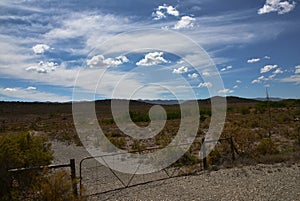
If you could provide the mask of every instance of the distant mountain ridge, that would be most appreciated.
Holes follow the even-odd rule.
[[[274,97],[270,97],[269,100],[272,101],[281,101],[286,99]],[[255,100],[262,101],[266,101],[269,99],[265,98],[255,98]]]
[[[175,105],[184,102],[189,100],[165,100],[157,99],[151,100],[147,99],[143,100],[144,99],[140,99],[136,100],[129,100],[132,102],[144,103],[148,104],[169,105]],[[233,96],[227,96],[226,99],[227,103],[250,103],[263,101],[267,101],[267,98],[248,98]],[[26,104],[24,103],[33,104],[60,104],[58,105],[65,104],[72,104],[72,102],[42,102],[34,101],[30,102],[16,101],[0,101],[0,104],[7,103],[15,103]],[[206,103],[206,104],[211,102],[211,99],[224,98],[224,97],[219,96],[215,96],[215,97],[203,99],[196,100],[200,103]],[[293,98],[288,99],[275,97],[270,97],[269,100],[275,102],[279,101],[296,100],[300,100],[300,99],[291,99]],[[105,99],[101,100],[96,100],[95,102],[97,103],[101,103],[108,104],[112,101],[109,99]],[[94,101],[90,101],[84,100],[86,101],[75,101],[75,103],[92,102]],[[122,101],[122,99],[119,100]]]

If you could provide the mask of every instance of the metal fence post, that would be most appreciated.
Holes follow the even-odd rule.
[[[71,175],[72,182],[73,192],[76,198],[78,195],[77,187],[76,174],[75,163],[75,159],[70,159],[70,163]]]
[[[235,154],[234,151],[235,153],[234,147],[233,140],[231,136],[230,138],[230,143],[232,155],[232,161],[236,160],[235,159]]]
[[[205,138],[203,138],[202,141],[202,146],[203,160],[203,167],[205,171],[207,169],[207,165],[206,152],[205,142]]]

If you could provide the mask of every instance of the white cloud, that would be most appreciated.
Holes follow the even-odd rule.
[[[45,62],[41,61],[36,65],[30,66],[25,69],[27,71],[31,72],[44,73],[48,73],[55,70],[58,66],[57,63],[51,62]]]
[[[279,68],[278,68],[272,73],[275,74],[282,74],[284,72]]]
[[[241,83],[243,81],[239,80],[236,80],[237,83]]]
[[[255,63],[260,61],[260,58],[254,58],[247,60],[247,63]]]
[[[201,73],[203,74],[201,75],[206,76],[210,76],[210,73],[206,71]]]
[[[35,54],[41,54],[48,50],[49,50],[50,47],[48,45],[44,44],[38,44],[34,46],[33,45],[32,49]]]
[[[174,29],[178,29],[191,28],[194,26],[194,22],[196,19],[192,17],[188,16],[182,16],[180,20],[174,25]]]
[[[265,79],[270,80],[271,80],[277,75],[273,73],[272,75],[271,75],[267,78]]]
[[[87,65],[91,67],[114,67],[122,64],[125,63],[129,62],[128,58],[125,56],[120,56],[113,58],[106,58],[102,55],[98,55],[94,56],[90,59],[87,60]]]
[[[225,67],[220,70],[222,72],[233,68],[232,67],[231,65],[226,67]]]
[[[269,71],[278,67],[277,65],[268,65],[264,66],[264,67],[260,69],[260,73],[264,73],[269,72]]]
[[[100,15],[90,12],[85,12],[81,13],[66,13],[62,16],[57,16],[57,26],[45,34],[41,34],[40,37],[45,39],[44,43],[49,44],[62,44],[61,49],[67,48],[63,42],[69,39],[84,43],[79,49],[72,49],[72,54],[79,55],[86,52],[95,47],[99,46],[100,42],[118,33],[137,27],[143,28],[146,24],[138,22],[132,22],[130,19],[126,20],[121,17],[110,15]],[[210,47],[215,45],[220,46],[227,44],[234,44],[247,43],[258,40],[275,36],[282,27],[280,23],[271,24],[258,22],[254,23],[237,22],[232,17],[228,18],[220,16],[213,16],[208,19],[217,23],[201,23],[202,29],[194,29],[188,33],[198,43],[206,45]],[[0,57],[1,64],[5,59],[14,60],[8,65],[1,65],[6,67],[0,72],[10,77],[30,80],[31,83],[46,83],[52,86],[68,87],[72,85],[79,69],[76,65],[74,68],[58,68],[52,72],[38,76],[34,73],[24,72],[25,68],[32,65],[31,61],[36,61],[36,55],[28,54],[28,48],[23,52],[24,43],[31,47],[33,41],[27,42],[22,41],[18,38],[9,37],[12,42],[10,46],[15,45],[17,47],[8,52],[6,46],[1,45],[8,40],[0,39],[1,47],[5,47],[0,51],[4,53]],[[178,43],[171,44],[172,39],[168,39],[167,41],[172,48],[181,52],[183,57],[194,54],[189,48],[184,48]],[[148,43],[144,41],[150,41],[149,44],[154,43],[160,36],[144,37],[140,40],[134,36],[130,40],[134,41],[138,40],[136,43],[141,44]],[[123,53],[118,53],[119,46],[112,47],[109,53],[117,53],[112,55],[119,55]],[[82,88],[86,87],[91,80],[91,76],[86,76],[86,84]],[[128,46],[135,43],[126,43],[125,44],[129,51],[134,48]],[[161,24],[150,24],[151,28],[156,27],[161,27]],[[203,66],[198,64],[202,59],[194,58],[198,62],[196,66]],[[114,83],[116,76],[111,76],[111,82]],[[207,69],[201,69],[201,71],[208,70],[212,75],[215,74]],[[243,16],[235,13],[235,18]],[[15,62],[21,58],[23,60],[17,63]],[[234,23],[226,23],[231,20]],[[261,28],[268,26],[268,29]],[[174,24],[170,22],[170,27]],[[237,28],[239,28],[239,32],[236,32]],[[138,79],[138,74],[134,79]],[[15,56],[8,56],[12,54]],[[96,69],[89,69],[92,71]]]
[[[235,89],[239,87],[236,85],[232,87]]]
[[[188,74],[188,77],[191,78],[196,78],[200,75],[196,73],[192,73],[194,74]]]
[[[15,98],[25,100],[30,99],[28,100],[39,101],[59,101],[57,102],[64,101],[69,101],[72,99],[69,97],[65,96],[61,96],[51,93],[42,92],[34,90],[30,90],[22,88],[0,88],[0,94],[6,96],[13,98]]]
[[[283,82],[295,83],[300,84],[300,75],[294,75],[290,76],[291,77],[281,79],[280,81]]]
[[[161,56],[163,56],[163,52],[152,52],[147,54],[146,54],[144,58],[137,62],[136,65],[141,66],[148,66],[157,65],[163,63],[169,63],[169,61],[168,61]]]
[[[222,89],[224,90],[219,90],[218,93],[221,94],[229,94],[234,92],[234,90],[228,89]]]
[[[268,79],[273,77],[269,76],[271,77],[267,78],[262,75],[263,76],[261,76],[256,79],[252,81],[252,84],[259,83],[263,82],[261,81],[265,81],[270,80]]]
[[[188,67],[183,66],[181,67],[180,67],[176,69],[173,70],[173,73],[176,74],[180,74],[188,72]]]
[[[264,58],[269,60],[270,59],[272,58],[269,56],[264,56]]]
[[[252,84],[261,83],[261,80],[255,79],[256,80],[252,80],[251,84],[252,82]]]
[[[175,8],[172,6],[168,6],[165,4],[163,5],[158,7],[155,12],[152,13],[152,17],[155,17],[152,19],[157,20],[159,20],[165,18],[166,18],[166,14],[172,15],[177,17],[178,15],[179,17],[179,11]]]
[[[25,89],[29,90],[36,90],[38,88],[31,86],[30,86]]]
[[[212,83],[208,82],[203,82],[199,84],[198,87],[201,88],[209,88],[213,86]]]
[[[295,74],[290,76],[291,77],[284,78],[279,81],[284,82],[293,83],[300,84],[300,74],[299,76],[300,72],[300,65],[296,65],[298,66],[295,66]]]
[[[17,91],[17,88],[5,88],[4,91],[11,92],[13,92]]]
[[[298,66],[295,66],[295,74],[300,74],[300,65],[296,65]]]
[[[296,4],[296,2],[285,1],[277,0],[266,0],[266,1],[263,7],[258,10],[258,14],[264,14],[272,12],[277,12],[279,14],[283,14],[287,13],[291,11],[295,8]]]

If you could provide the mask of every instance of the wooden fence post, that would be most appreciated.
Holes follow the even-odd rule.
[[[75,160],[76,159],[70,159],[70,163],[71,175],[72,182],[73,192],[76,198],[78,195],[77,186],[76,175]]]

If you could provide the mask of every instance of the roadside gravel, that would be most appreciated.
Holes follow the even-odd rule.
[[[250,200],[261,201],[300,201],[300,164],[295,164],[291,165],[283,164],[265,165],[257,164],[259,165],[219,170],[211,172],[202,173],[199,175],[174,178],[166,180],[163,182],[155,182],[145,185],[138,186],[115,192],[100,195],[92,197],[91,200],[206,200],[222,200],[227,201],[231,200],[246,201]]]
[[[277,163],[279,164],[267,165],[260,164],[253,166],[238,167],[227,169],[221,169],[217,171],[210,171],[202,172],[196,175],[179,177],[168,179],[161,181],[157,181],[108,193],[90,196],[89,200],[179,200],[202,200],[227,201],[231,200],[244,201],[252,200],[259,201],[300,201],[300,164],[293,164]],[[78,169],[78,164],[82,158],[89,156],[88,152],[84,148],[73,145],[69,145],[59,142],[52,142],[52,149],[54,150],[55,164],[68,163],[70,158],[75,158]],[[97,181],[101,183],[109,182],[111,178],[116,188],[117,180],[110,174],[105,173],[105,166],[98,168],[97,175],[103,181]],[[103,189],[99,184],[87,179],[86,191],[94,192],[93,189],[99,190]],[[95,178],[90,172],[87,172],[87,177]]]

